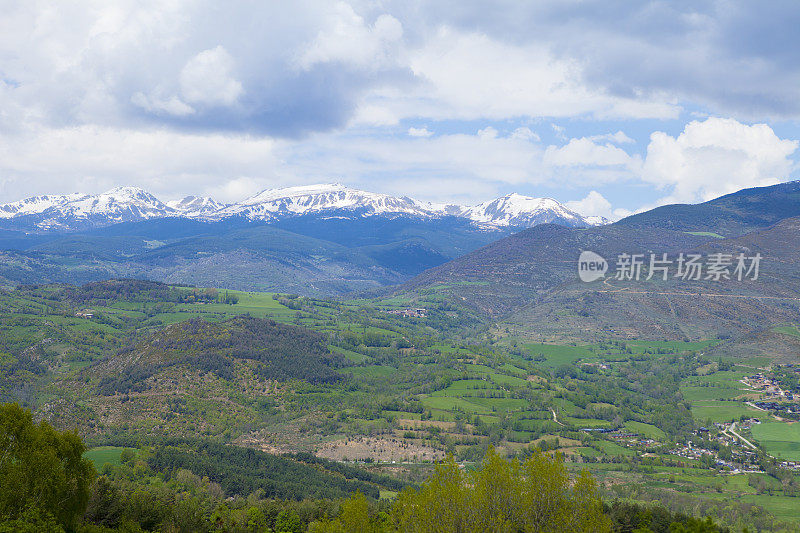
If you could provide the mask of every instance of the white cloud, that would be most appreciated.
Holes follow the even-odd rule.
[[[489,126],[484,128],[477,131],[477,136],[482,139],[492,139],[497,138],[499,132],[493,127]]]
[[[181,93],[189,103],[230,106],[236,102],[243,92],[242,84],[233,77],[233,59],[224,47],[220,45],[214,48],[202,51],[189,60],[181,71],[180,76]]]
[[[396,182],[417,182],[421,198],[436,201],[453,201],[453,195],[458,194],[466,203],[483,201],[497,190],[508,190],[510,185],[517,188],[557,183],[564,187],[591,186],[635,177],[641,164],[639,159],[612,145],[598,145],[586,139],[574,139],[563,147],[550,146],[545,148],[528,128],[521,128],[504,135],[492,126],[486,126],[472,135],[439,133],[430,137],[408,135],[402,137],[343,134],[339,135],[318,135],[301,143],[283,141],[277,144],[276,158],[283,162],[281,174],[304,177],[309,182],[345,177],[345,181],[376,189],[368,184],[375,181],[390,190]],[[437,183],[448,184],[459,181],[465,184],[461,187],[438,186]],[[610,206],[606,206],[605,217],[611,214]],[[600,210],[599,204],[595,202],[595,209]],[[436,191],[434,196],[429,195],[429,191]],[[599,200],[594,195],[588,200]]]
[[[259,182],[262,188],[279,180],[276,170],[278,165],[273,152],[275,144],[273,140],[236,135],[175,133],[165,129],[136,130],[91,126],[83,126],[76,128],[39,128],[20,135],[0,136],[0,201],[12,201],[34,194],[76,192],[99,192],[120,184],[140,186],[164,197],[177,197],[187,193],[218,193],[221,200],[238,200],[242,191],[253,192]]]
[[[514,130],[511,135],[511,138],[520,139],[538,142],[541,140],[539,135],[530,129],[526,127],[519,127]]]
[[[688,124],[680,135],[672,137],[662,132],[652,133],[643,168],[642,179],[669,193],[660,203],[705,201],[743,188],[775,184],[787,178],[794,167],[790,157],[798,149],[798,141],[779,138],[767,124],[745,125],[733,119],[710,118],[704,121],[693,121]]]
[[[609,133],[587,137],[593,141],[606,141],[615,143],[620,144],[626,144],[635,142],[632,138],[628,137],[624,132],[620,130],[615,133]]]
[[[585,198],[575,201],[567,201],[564,205],[570,209],[584,216],[600,216],[608,218],[612,218],[612,205],[604,196],[595,190],[591,190]]]
[[[372,25],[368,25],[362,16],[356,13],[352,6],[344,2],[339,2],[334,5],[326,27],[320,31],[316,37],[300,55],[298,62],[301,67],[307,69],[319,63],[339,62],[346,63],[366,69],[372,69],[393,63],[403,36],[403,25],[394,17],[388,14],[380,14]]]
[[[461,31],[455,28],[443,26],[419,48],[409,51],[409,66],[417,77],[426,82],[414,103],[416,109],[433,118],[505,118],[513,116],[556,117],[572,117],[586,115],[609,117],[646,117],[671,118],[677,115],[679,108],[671,103],[651,101],[644,97],[637,97],[634,101],[588,88],[581,79],[581,67],[577,61],[555,57],[544,43],[510,44],[481,33]]]
[[[408,135],[414,137],[429,137],[433,135],[433,132],[429,130],[425,127],[420,128],[410,127],[408,130]]]
[[[174,96],[164,99],[160,99],[150,96],[148,96],[141,92],[137,92],[132,96],[131,101],[136,105],[147,111],[158,114],[163,113],[174,116],[185,116],[195,113],[195,109],[184,102],[179,98]]]
[[[624,150],[609,143],[603,144],[596,143],[589,138],[572,138],[566,145],[560,146],[551,145],[547,147],[543,156],[543,164],[548,168],[553,170],[553,174],[568,182],[594,185],[622,180],[632,179],[638,176],[641,166],[641,158],[637,155],[630,155]]]

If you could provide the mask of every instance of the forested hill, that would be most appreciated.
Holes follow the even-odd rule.
[[[297,326],[279,324],[270,320],[241,316],[219,323],[213,323],[200,319],[193,319],[167,327],[143,341],[128,347],[98,366],[95,371],[103,375],[97,392],[106,395],[133,390],[141,391],[148,388],[147,380],[162,370],[176,365],[180,365],[225,379],[233,379],[235,374],[235,360],[251,361],[253,373],[262,379],[281,381],[297,379],[315,383],[333,383],[341,378],[335,369],[344,365],[344,357],[329,351],[323,335]]]

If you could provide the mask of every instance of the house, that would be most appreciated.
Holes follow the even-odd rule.
[[[75,316],[81,318],[85,318],[90,319],[94,317],[95,313],[92,309],[85,309],[75,313]]]

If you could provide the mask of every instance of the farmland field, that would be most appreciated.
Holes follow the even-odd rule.
[[[693,415],[696,419],[704,422],[710,419],[712,423],[719,422],[729,422],[733,420],[738,419],[742,416],[757,416],[764,413],[737,402],[713,401],[698,401],[693,404],[691,410]]]
[[[754,439],[758,441],[770,453],[788,460],[800,461],[800,423],[785,423],[769,421],[754,426],[750,429]]]

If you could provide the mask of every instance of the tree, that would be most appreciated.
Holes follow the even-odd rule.
[[[35,510],[39,511],[37,521],[50,514],[64,529],[72,529],[85,511],[90,494],[90,488],[96,474],[92,464],[82,457],[85,449],[80,437],[74,432],[59,432],[45,422],[35,424],[30,412],[16,404],[2,404],[0,408],[0,520],[23,520]]]
[[[367,499],[360,491],[354,493],[348,498],[341,502],[339,518],[332,520],[320,520],[309,525],[309,533],[378,533],[391,531],[389,524],[384,522],[385,515],[371,516]]]
[[[300,533],[303,529],[303,525],[297,513],[294,510],[288,509],[282,511],[277,515],[275,523],[275,529],[276,533]]]
[[[537,532],[609,532],[611,527],[609,518],[605,516],[594,479],[584,471],[571,483],[561,457],[552,457],[538,452],[524,462],[503,459],[491,447],[480,468],[471,473],[463,473],[451,457],[437,467],[434,474],[419,490],[407,489],[399,496],[394,509],[395,522],[401,531],[425,533],[434,531],[447,532],[485,531],[490,532],[524,531]]]

